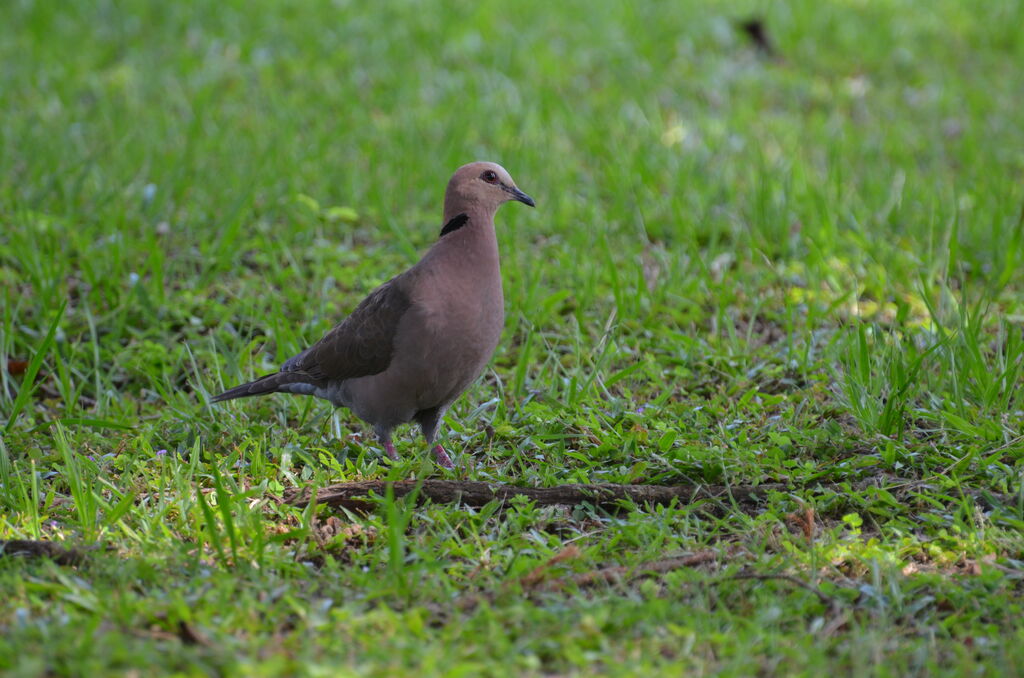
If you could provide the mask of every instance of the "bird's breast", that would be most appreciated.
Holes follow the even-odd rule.
[[[447,373],[455,383],[476,376],[490,358],[499,340],[504,323],[504,307],[500,276],[455,276],[450,274],[422,287],[423,296],[416,300],[416,312],[411,320],[415,328],[408,335],[417,345],[415,350],[425,362],[438,366],[439,377],[443,382]]]

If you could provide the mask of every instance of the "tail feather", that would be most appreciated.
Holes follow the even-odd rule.
[[[276,372],[232,388],[212,398],[211,402],[220,402],[238,398],[262,395],[278,392],[301,393],[312,393],[315,387],[310,381],[307,375],[295,372]]]

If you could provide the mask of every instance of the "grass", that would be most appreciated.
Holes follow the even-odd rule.
[[[0,62],[0,539],[36,538],[98,548],[81,567],[0,557],[0,671],[7,675],[486,675],[1015,674],[1024,661],[1024,393],[1022,389],[1024,116],[1020,111],[1022,2],[560,3],[435,0],[427,3],[113,2],[48,3],[18,0],[5,5]],[[269,370],[316,338],[375,286],[413,262],[437,235],[443,186],[454,167],[473,159],[499,160],[539,203],[535,211],[506,206],[499,215],[508,324],[491,368],[445,420],[458,470],[440,470],[410,431],[396,440],[404,461],[392,465],[356,419],[310,399],[279,396],[211,407],[210,393]],[[575,482],[789,484],[753,512],[736,505],[545,509],[523,502],[480,510],[384,498],[371,515],[281,506],[272,499],[285,488],[359,479],[445,477],[541,486]],[[530,587],[530,572],[548,579],[711,549],[718,556],[706,565],[594,587]],[[762,58],[736,29],[735,20],[762,15],[781,58]]]

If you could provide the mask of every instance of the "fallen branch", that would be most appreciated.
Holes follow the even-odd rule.
[[[8,541],[0,541],[0,557],[44,558],[48,558],[60,565],[79,565],[85,561],[86,553],[77,549],[63,547],[53,542],[29,540],[10,540]]]
[[[304,508],[312,501],[323,505],[367,512],[373,509],[372,496],[384,496],[389,487],[396,498],[418,491],[418,498],[438,503],[452,503],[479,508],[493,501],[508,503],[515,497],[523,497],[539,506],[590,504],[608,508],[628,501],[639,505],[692,504],[703,501],[712,502],[715,508],[722,509],[731,504],[747,508],[761,504],[769,493],[808,491],[843,495],[873,487],[888,491],[905,493],[930,490],[926,481],[909,481],[882,477],[868,479],[851,485],[836,483],[820,483],[804,487],[795,486],[784,483],[767,483],[759,485],[722,485],[700,484],[663,486],[659,485],[575,484],[550,487],[522,487],[476,481],[457,481],[436,479],[396,481],[362,481],[332,485],[313,492],[306,488],[295,488],[285,492],[283,502]],[[954,499],[962,495],[990,508],[1015,504],[1015,498],[970,488],[960,488],[956,490],[935,490]]]
[[[788,490],[785,484],[766,484],[757,486],[685,485],[672,486],[599,484],[595,485],[565,485],[543,488],[521,487],[475,481],[428,480],[419,481],[365,481],[333,485],[314,492],[304,489],[296,489],[285,493],[284,502],[303,508],[313,501],[319,504],[361,510],[370,509],[374,505],[367,500],[373,495],[384,496],[389,486],[396,498],[407,495],[418,488],[418,496],[436,503],[458,503],[473,507],[481,507],[493,501],[508,502],[519,495],[540,506],[590,504],[597,506],[611,506],[627,500],[640,505],[646,504],[661,505],[676,502],[687,504],[703,500],[734,501],[741,504],[759,503],[770,492]]]

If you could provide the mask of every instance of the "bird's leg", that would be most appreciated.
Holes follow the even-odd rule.
[[[374,432],[382,445],[388,457],[393,461],[400,461],[400,457],[395,449],[391,439],[393,427],[380,425],[374,426]]]
[[[438,464],[439,465],[447,469],[454,469],[455,467],[451,459],[442,445],[438,444],[433,447],[433,453]]]
[[[415,417],[421,428],[425,440],[428,446],[433,445],[439,425],[444,413],[444,407],[437,407],[429,409],[418,411]],[[455,468],[451,459],[441,444],[437,444],[432,447],[432,451],[439,466],[447,469],[451,469]]]

